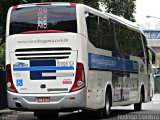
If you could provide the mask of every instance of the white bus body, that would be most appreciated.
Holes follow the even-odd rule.
[[[8,104],[10,109],[35,111],[58,110],[58,111],[72,109],[85,109],[100,110],[105,108],[105,113],[103,114],[109,115],[110,107],[113,106],[135,104],[135,110],[141,110],[141,103],[149,101],[150,97],[149,92],[149,82],[147,66],[146,40],[142,37],[143,35],[135,24],[116,16],[109,14],[105,14],[101,12],[82,4],[64,3],[40,3],[36,4],[27,4],[10,7],[7,18],[6,41],[6,60]],[[122,47],[132,48],[132,46],[138,46],[142,50],[134,56],[129,54],[129,51],[123,51]],[[121,37],[128,37],[128,46],[123,46],[126,42],[123,41],[119,42],[116,32],[120,34]],[[139,41],[136,45],[135,41],[129,42],[130,38],[125,34],[131,33],[134,41],[136,36]],[[98,27],[94,26],[95,20]],[[102,41],[107,38],[107,40],[112,42]],[[101,34],[103,36],[98,36],[99,31]],[[99,37],[98,43],[96,37]],[[108,28],[104,28],[105,24]],[[111,49],[115,49],[115,51],[109,50]],[[89,37],[91,33],[92,38]],[[124,31],[130,31],[125,33]]]

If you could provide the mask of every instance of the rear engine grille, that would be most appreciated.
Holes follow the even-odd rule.
[[[20,49],[16,49],[15,52],[15,57],[16,55],[17,59],[22,60],[41,60],[46,59],[44,60],[49,59],[64,59],[69,58],[69,57],[71,53],[71,48],[67,47],[63,47],[61,48],[34,48]]]

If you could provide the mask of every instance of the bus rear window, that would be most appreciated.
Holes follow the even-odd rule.
[[[71,32],[76,33],[77,31],[77,26],[76,13],[76,9],[75,7],[67,6],[35,6],[35,7],[17,8],[19,9],[12,10],[11,14],[10,23],[10,35],[16,34],[31,33],[36,31],[39,32],[54,32],[52,33],[56,32],[60,33],[65,32]]]

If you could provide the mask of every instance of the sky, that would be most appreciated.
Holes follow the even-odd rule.
[[[138,24],[139,24],[145,29],[160,29],[160,5],[160,0],[136,0],[136,9],[135,18]],[[150,17],[150,18],[145,17],[148,15],[151,16],[158,17],[159,19],[153,18]]]

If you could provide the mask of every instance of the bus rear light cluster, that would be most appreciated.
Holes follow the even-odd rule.
[[[7,90],[15,93],[19,93],[18,92],[14,85],[11,72],[11,66],[12,65],[8,64],[6,66],[6,72],[7,86]]]
[[[85,87],[85,80],[84,67],[82,63],[77,63],[76,75],[74,84],[73,85],[70,91],[70,92],[74,92],[79,90]]]
[[[12,10],[16,10],[18,7],[18,5],[14,5],[16,6],[13,6]]]
[[[76,7],[76,4],[74,3],[70,3],[71,8],[72,7]]]

